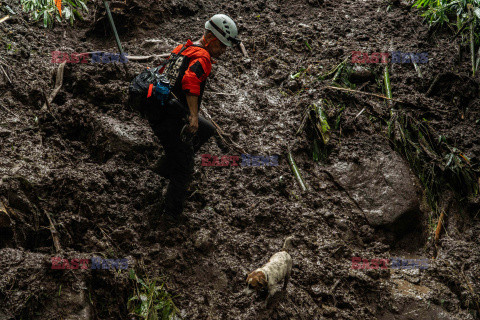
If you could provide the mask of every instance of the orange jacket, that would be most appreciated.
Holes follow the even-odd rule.
[[[181,55],[188,57],[190,60],[188,67],[184,74],[182,81],[182,89],[187,93],[191,95],[200,96],[203,91],[203,87],[208,76],[210,75],[212,67],[212,63],[210,55],[207,50],[202,47],[196,46],[192,46],[193,42],[189,39],[186,44],[187,49],[182,52]],[[178,53],[182,49],[183,45],[178,45],[171,53]]]

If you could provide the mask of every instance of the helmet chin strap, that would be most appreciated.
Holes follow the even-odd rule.
[[[210,44],[211,42],[217,39],[218,38],[213,37],[211,40],[206,43],[205,35],[204,37],[203,35],[202,40],[204,43],[204,47],[207,48]]]

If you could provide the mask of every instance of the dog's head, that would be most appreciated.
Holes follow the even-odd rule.
[[[248,289],[257,291],[258,292],[267,289],[268,285],[267,279],[265,273],[262,271],[254,271],[248,275],[246,281]]]

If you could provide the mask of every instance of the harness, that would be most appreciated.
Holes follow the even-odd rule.
[[[161,73],[162,81],[168,83],[170,92],[175,98],[185,106],[187,106],[186,96],[185,95],[182,88],[182,80],[189,66],[191,59],[190,57],[180,54],[185,50],[190,47],[197,47],[201,48],[205,50],[203,46],[193,44],[188,46],[183,45],[182,49],[177,53],[171,53],[170,57],[165,64],[163,73]],[[206,82],[207,81],[203,81],[200,87],[200,94],[198,98],[198,105],[200,106]]]

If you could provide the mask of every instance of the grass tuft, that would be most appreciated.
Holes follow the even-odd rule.
[[[157,278],[150,280],[147,276],[143,279],[138,276],[132,268],[130,271],[130,279],[134,281],[135,289],[133,296],[128,300],[127,307],[130,313],[139,317],[145,320],[170,320],[181,319],[177,316],[178,310],[173,302],[173,298],[167,291],[165,288],[165,284],[162,279]],[[159,285],[156,283],[162,283]]]

